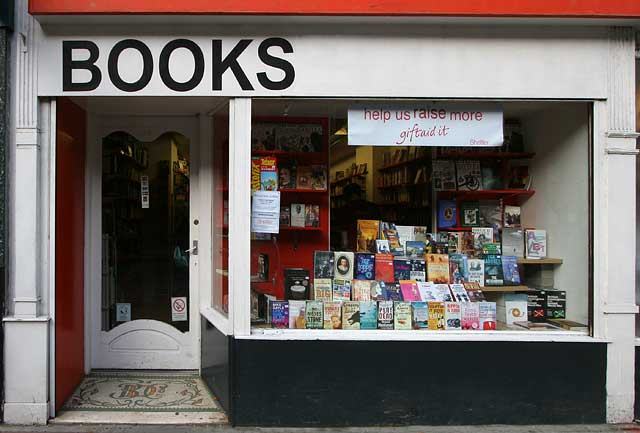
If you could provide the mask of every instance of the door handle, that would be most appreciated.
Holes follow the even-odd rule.
[[[192,248],[190,248],[184,251],[186,253],[193,255],[198,255],[198,241],[194,239]]]

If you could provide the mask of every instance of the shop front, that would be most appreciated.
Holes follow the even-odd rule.
[[[92,16],[85,19],[48,9],[45,2],[33,2],[28,45],[35,48],[16,61],[33,72],[17,90],[18,107],[30,103],[38,133],[23,127],[12,174],[31,170],[32,176],[13,175],[13,269],[5,328],[6,422],[43,422],[58,415],[84,376],[101,370],[196,372],[207,383],[233,425],[298,426],[424,424],[624,423],[633,419],[635,346],[634,238],[635,204],[631,190],[635,177],[634,20],[602,21],[490,21],[435,18],[308,17],[278,17]],[[18,371],[37,372],[26,386]]]

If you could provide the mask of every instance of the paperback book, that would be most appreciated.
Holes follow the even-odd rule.
[[[489,227],[473,227],[472,231],[474,238],[474,250],[477,255],[482,254],[482,246],[487,243],[493,243],[493,228]]]
[[[428,317],[429,319],[428,310],[428,302],[412,302],[411,305],[413,314],[413,318],[412,323],[413,329],[428,329]]]
[[[403,300],[401,289],[399,284],[397,283],[385,283],[386,287],[386,300],[397,302],[403,301],[404,299]]]
[[[475,302],[470,302],[466,303],[461,303],[461,326],[463,330],[478,330],[480,325],[479,323],[480,317],[479,303]]]
[[[501,286],[504,284],[504,280],[502,264],[501,256],[489,254],[484,256],[485,278],[485,286]]]
[[[480,216],[479,203],[476,201],[465,201],[461,203],[461,227],[480,227]]]
[[[525,234],[526,238],[526,257],[533,259],[539,259],[546,258],[547,254],[547,239],[546,230],[526,230]]]
[[[291,222],[291,226],[296,227],[305,227],[305,223],[306,213],[305,204],[298,203],[294,203],[290,205],[291,210],[290,212],[291,218],[290,216]]]
[[[524,230],[517,228],[512,228],[504,227],[502,235],[502,254],[507,255],[514,256],[518,258],[524,258],[525,254],[525,247]]]
[[[355,256],[356,267],[355,270],[355,278],[362,280],[373,280],[375,277],[375,254],[369,253],[356,253]]]
[[[426,281],[426,263],[424,259],[410,259],[410,265],[411,269],[410,274],[410,278],[408,279],[419,281]]]
[[[360,280],[354,279],[352,282],[352,301],[370,301],[371,289],[371,280]]]
[[[379,237],[380,227],[380,221],[376,220],[357,220],[357,243],[356,252],[365,252],[376,253],[376,241]]]
[[[260,180],[261,190],[272,191],[278,191],[278,174],[276,158],[274,157],[260,157]]]
[[[314,300],[321,301],[331,301],[333,298],[333,280],[330,278],[315,278],[313,282],[314,296]]]
[[[398,302],[394,302],[394,329],[399,330],[408,330],[412,329],[412,313],[411,302],[406,302],[400,301]]]
[[[274,328],[289,328],[289,305],[288,301],[273,301],[270,303],[271,309],[271,323]]]
[[[375,254],[375,279],[388,283],[392,283],[396,281],[394,271],[394,259],[393,255],[389,254]]]
[[[431,301],[436,301],[437,299],[434,287],[434,283],[430,282],[417,282],[418,292],[421,300],[426,302]]]
[[[457,302],[445,302],[445,330],[457,330],[461,329],[461,304]]]
[[[384,239],[385,240],[377,240],[375,241],[376,245],[376,252],[380,254],[390,254],[390,251],[389,244],[388,240]]]
[[[311,185],[311,189],[316,190],[327,190],[327,171],[326,166],[322,165],[311,165],[311,175],[310,179]]]
[[[466,254],[451,254],[449,257],[449,265],[450,275],[449,279],[451,283],[464,283],[468,278],[468,258]]]
[[[480,190],[482,184],[481,175],[480,162],[475,160],[462,160],[456,161],[457,187],[458,190],[462,190],[471,191]]]
[[[410,280],[400,280],[399,282],[403,300],[408,302],[421,301],[421,297],[418,289],[418,285],[416,281]]]
[[[314,251],[314,278],[334,278],[334,251]]]
[[[432,160],[432,177],[433,187],[435,191],[456,190],[456,174],[454,162],[449,160]]]
[[[341,311],[341,307],[342,303],[339,301],[324,301],[323,304],[324,311],[323,312],[323,325],[324,329],[342,329]]]
[[[294,164],[285,161],[281,161],[278,168],[279,189],[283,190],[292,189],[296,189],[296,168]]]
[[[314,227],[316,228],[320,226],[320,210],[319,205],[311,205],[309,204],[305,206],[305,227]]]
[[[289,206],[281,206],[280,208],[279,223],[281,227],[287,227],[291,225],[291,210]]]
[[[390,252],[394,255],[404,255],[404,247],[400,244],[398,234],[394,224],[390,223],[382,223],[381,227],[384,237],[384,239],[388,240]]]
[[[405,244],[405,254],[407,257],[414,258],[422,257],[425,252],[425,246],[424,242],[418,241],[407,241]]]
[[[484,275],[485,275],[484,264],[484,260],[480,259],[468,259],[468,282],[477,282],[482,288],[485,284]]]
[[[519,267],[517,261],[517,257],[514,256],[502,255],[502,265],[503,269],[504,285],[519,285],[521,282],[519,271]]]
[[[451,292],[453,296],[454,301],[459,302],[470,302],[470,299],[466,290],[463,284],[451,284],[450,287]]]
[[[323,320],[323,302],[321,301],[309,300],[311,301],[306,301],[306,310],[305,314],[306,324],[307,329],[323,329],[324,325]]]
[[[505,228],[519,228],[522,226],[521,221],[521,210],[520,206],[506,205],[504,207],[504,219],[503,223]]]
[[[371,283],[370,295],[370,299],[374,301],[383,301],[387,300],[387,296],[388,296],[386,288],[386,284],[382,281],[373,280]]]
[[[360,329],[360,302],[356,301],[347,301],[342,303],[342,323],[343,329],[347,329],[354,330]]]
[[[484,200],[479,202],[480,214],[480,224],[484,227],[492,227],[494,231],[494,235],[498,233],[502,229],[503,215],[503,211],[502,200]]]
[[[443,302],[452,302],[453,300],[450,289],[448,284],[434,284],[433,288],[436,301]]]
[[[394,277],[395,281],[406,280],[411,279],[411,261],[407,259],[395,258],[393,261],[394,273]]]
[[[354,273],[354,252],[335,252],[334,265],[334,278],[352,280]]]
[[[486,300],[484,295],[479,284],[475,282],[470,282],[464,284],[465,289],[469,298],[470,302],[482,302]]]
[[[390,330],[394,329],[394,305],[393,301],[379,301],[378,304],[378,329],[383,329]]]
[[[360,329],[377,329],[378,315],[377,306],[377,302],[373,301],[364,301],[360,303]]]
[[[285,268],[284,271],[285,295],[285,300],[305,300],[310,298],[310,281],[309,272],[307,269],[299,268]]]
[[[449,284],[449,259],[448,255],[444,254],[426,254],[427,280],[436,283],[440,283]]]
[[[546,315],[547,319],[566,319],[566,306],[567,302],[566,297],[566,291],[556,290],[546,290]]]
[[[484,330],[496,330],[496,302],[480,302],[475,304],[479,306],[479,329]]]
[[[289,329],[306,329],[306,301],[300,300],[290,300],[289,303]]]
[[[428,328],[431,330],[445,330],[445,302],[433,301],[428,303]]]
[[[457,206],[455,200],[438,200],[438,226],[440,229],[444,229],[457,226]]]
[[[351,300],[351,281],[344,279],[333,279],[333,301],[347,301]]]
[[[310,166],[298,166],[297,168],[296,179],[297,189],[308,189],[308,190],[312,189],[311,181],[312,175],[312,170]]]

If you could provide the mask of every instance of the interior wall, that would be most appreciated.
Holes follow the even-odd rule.
[[[589,247],[589,187],[588,159],[589,143],[589,105],[584,103],[554,103],[546,109],[525,117],[523,123],[526,150],[537,152],[530,164],[530,172],[533,176],[531,188],[537,192],[522,205],[523,226],[547,230],[547,243],[548,257],[561,258],[564,264],[554,266],[555,288],[567,291],[567,319],[588,323],[589,273],[588,263]]]

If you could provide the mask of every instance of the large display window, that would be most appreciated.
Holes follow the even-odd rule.
[[[372,145],[362,142],[362,128],[351,115],[363,102],[346,100],[256,99],[252,100],[251,139],[251,257],[251,321],[253,334],[272,334],[292,330],[355,331],[373,333],[397,331],[459,333],[512,332],[589,333],[591,311],[590,104],[579,102],[521,102],[373,101],[372,106],[400,107],[416,116],[420,108],[449,120],[462,120],[442,111],[453,107],[473,120],[485,120],[496,142],[460,142],[445,121],[431,132],[417,126],[406,129],[394,142],[388,138],[383,113],[366,112],[370,120],[380,115],[382,129],[368,132]],[[426,146],[420,136],[451,133],[451,139],[429,142],[444,145]],[[488,123],[486,107],[496,119]]]

